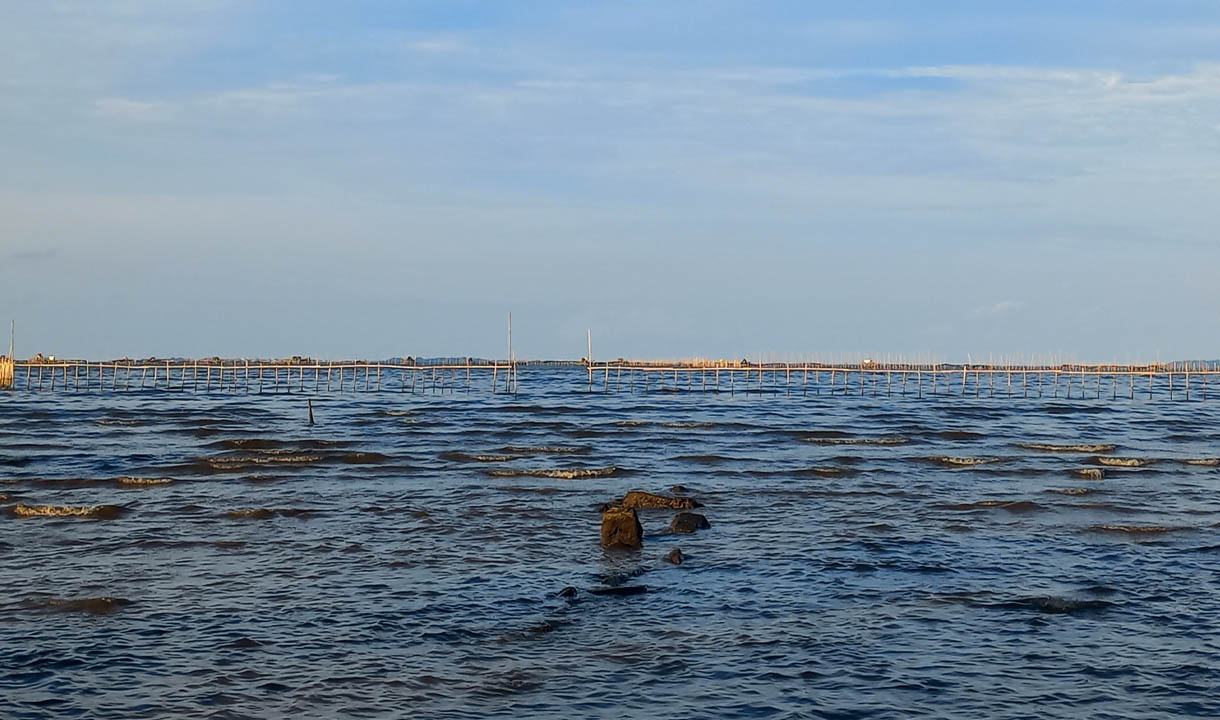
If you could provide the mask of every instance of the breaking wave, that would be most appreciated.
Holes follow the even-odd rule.
[[[959,457],[942,456],[926,458],[928,461],[951,467],[968,467],[999,462],[1004,459],[997,457]]]
[[[10,511],[18,517],[39,517],[62,518],[79,517],[101,519],[114,519],[125,513],[125,507],[114,505],[75,506],[61,505],[31,505],[17,504]]]
[[[120,486],[129,487],[145,487],[167,485],[172,483],[174,479],[161,477],[120,477],[115,480]]]
[[[1124,458],[1099,456],[1093,460],[1102,465],[1120,467],[1142,467],[1156,463],[1156,459]]]
[[[1116,445],[1112,444],[1059,444],[1037,443],[1020,443],[1014,443],[1014,446],[1030,450],[1049,452],[1103,453],[1104,452],[1112,452],[1116,449]]]
[[[1172,532],[1181,528],[1158,525],[1111,524],[1097,524],[1089,527],[1089,531],[1109,533],[1118,533],[1138,535],[1147,534],[1159,534]]]
[[[805,442],[820,445],[868,445],[885,446],[902,445],[910,443],[912,439],[901,436],[887,436],[886,437],[860,438],[828,437],[808,437],[801,439]]]
[[[1072,474],[1084,479],[1100,481],[1104,478],[1104,471],[1100,468],[1076,468],[1071,470]]]
[[[612,477],[623,472],[621,468],[611,466],[602,468],[541,469],[495,469],[486,471],[488,475],[496,477],[533,477],[563,479],[584,479]]]

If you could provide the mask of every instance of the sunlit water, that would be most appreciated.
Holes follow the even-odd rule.
[[[1220,410],[1214,401],[852,397],[680,393],[586,394],[581,372],[522,372],[520,395],[378,393],[314,397],[317,425],[308,427],[304,395],[193,395],[175,392],[0,394],[0,717],[277,717],[870,717],[1129,717],[1220,716],[1220,467]],[[643,551],[604,551],[599,545],[599,506],[635,488],[667,493],[678,484],[701,503],[712,527],[692,535],[666,536],[672,511],[642,511]],[[604,597],[589,589],[643,585],[644,594]],[[676,545],[687,557],[678,567],[661,560]],[[554,470],[597,469],[574,479]],[[1114,445],[1093,451],[1049,446]]]

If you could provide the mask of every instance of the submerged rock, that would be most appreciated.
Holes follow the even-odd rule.
[[[625,508],[650,509],[671,509],[686,510],[701,507],[700,503],[689,497],[674,497],[655,494],[637,490],[632,490],[627,493],[620,505]]]
[[[682,512],[678,514],[673,518],[669,527],[669,533],[687,534],[691,534],[698,530],[710,528],[710,524],[705,516],[695,513]]]
[[[684,561],[684,557],[679,547],[675,547],[663,558],[667,561],[675,565],[679,565]]]
[[[635,510],[627,507],[612,507],[603,512],[601,528],[601,538],[602,546],[606,548],[616,548],[637,549],[642,546],[643,531]]]

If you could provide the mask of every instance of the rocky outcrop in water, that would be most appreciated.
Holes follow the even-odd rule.
[[[687,510],[701,507],[700,503],[688,497],[665,496],[637,490],[633,490],[628,492],[619,505],[624,508],[647,509],[668,509]]]
[[[676,515],[672,520],[669,527],[669,532],[676,534],[691,534],[699,530],[710,528],[710,524],[705,516],[695,513],[684,512]]]
[[[642,545],[643,530],[635,509],[617,506],[606,509],[603,513],[601,528],[601,542],[603,547],[610,548],[639,549]]]
[[[675,565],[679,565],[684,561],[684,557],[679,547],[674,547],[663,559]]]

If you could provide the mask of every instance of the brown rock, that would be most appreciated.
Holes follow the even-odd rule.
[[[696,508],[701,506],[697,501],[688,497],[674,497],[664,496],[637,490],[628,491],[620,505],[625,508],[650,509],[674,509],[683,510]]]
[[[683,555],[679,547],[675,547],[663,558],[667,561],[675,565],[680,565],[684,559]]]
[[[635,509],[623,507],[613,507],[603,512],[601,530],[601,538],[602,546],[608,548],[618,548],[637,549],[641,547],[643,531]]]
[[[705,516],[700,514],[683,512],[676,515],[672,520],[669,529],[669,533],[691,534],[698,530],[710,528],[710,524]]]

